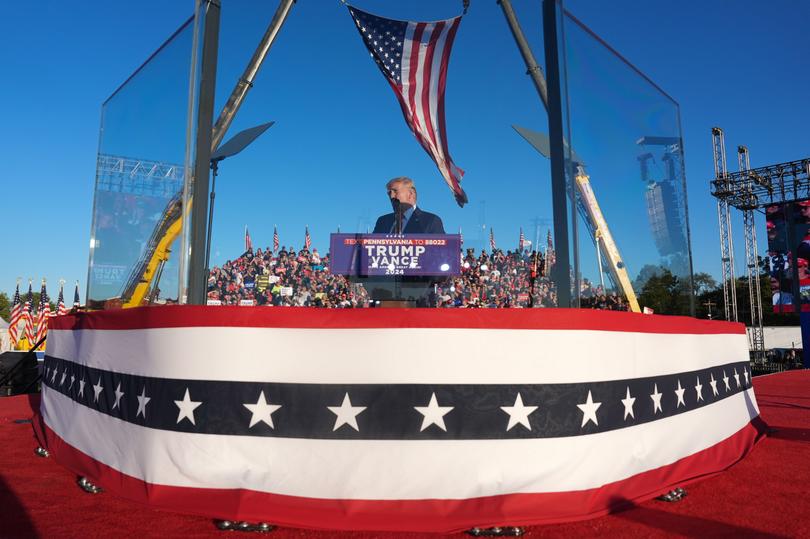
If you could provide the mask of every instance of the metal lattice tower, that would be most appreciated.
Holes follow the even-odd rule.
[[[731,186],[728,180],[724,137],[723,130],[715,126],[712,130],[714,165],[715,171],[715,183],[717,195],[717,204],[721,254],[723,295],[726,319],[732,321],[738,321],[736,290],[736,284],[734,274],[733,243],[731,231],[731,222],[728,198],[731,194]]]
[[[762,310],[761,293],[754,211],[758,206],[758,198],[753,189],[754,180],[749,177],[747,182],[742,186],[742,193],[743,203],[739,206],[743,213],[747,277],[751,318],[750,349],[753,353],[755,360],[764,360],[764,333],[762,323]],[[744,174],[750,171],[750,161],[747,147],[738,145],[738,161],[740,173]]]

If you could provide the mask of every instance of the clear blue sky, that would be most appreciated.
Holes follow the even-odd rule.
[[[449,147],[457,164],[468,171],[464,184],[472,202],[463,210],[457,209],[435,168],[408,132],[392,94],[367,55],[347,13],[337,0],[298,0],[230,133],[272,119],[278,124],[236,159],[224,162],[219,184],[212,259],[217,264],[242,252],[242,227],[249,225],[255,245],[270,245],[274,223],[279,225],[283,243],[301,246],[304,224],[310,225],[316,246],[326,247],[329,232],[339,223],[343,231],[362,229],[387,209],[382,186],[387,178],[403,174],[415,177],[420,188],[420,206],[441,214],[449,233],[462,226],[466,242],[479,248],[485,237],[480,225],[494,226],[499,245],[514,245],[519,225],[532,237],[532,218],[549,219],[547,182],[548,166],[508,128],[513,122],[545,132],[547,119],[534,94],[496,1],[475,0],[459,31],[448,76],[447,105]],[[190,15],[194,2],[145,0],[135,3],[105,2],[14,2],[6,5],[0,37],[0,64],[4,69],[0,91],[5,118],[0,178],[6,244],[0,253],[0,291],[12,292],[16,277],[48,280],[52,297],[60,278],[85,285],[101,103]],[[736,170],[736,144],[748,145],[753,167],[807,157],[810,152],[810,71],[807,60],[806,23],[810,18],[810,2],[778,0],[771,2],[691,1],[681,3],[569,0],[566,7],[680,103],[695,271],[720,273],[715,203],[707,184],[713,174],[710,128],[717,124],[725,129],[730,170]],[[275,9],[255,2],[224,0],[217,102],[221,106]],[[391,18],[433,20],[460,14],[460,0],[409,2],[357,0],[356,6]],[[539,4],[514,0],[534,46],[540,45]],[[740,217],[734,216],[738,260],[743,260]],[[185,72],[168,70],[162,84],[179,84]],[[613,222],[633,222],[614,214]],[[644,214],[636,217],[646,227]]]

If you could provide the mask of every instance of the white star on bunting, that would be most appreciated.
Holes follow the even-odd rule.
[[[738,388],[741,386],[740,381],[740,376],[738,373],[736,368],[735,367],[733,377],[735,378],[736,384]]]
[[[146,396],[145,391],[145,386],[143,386],[141,394],[137,396],[138,404],[138,408],[136,413],[136,417],[142,414],[145,420],[146,418],[146,406],[151,399],[151,398]]]
[[[716,396],[718,395],[717,382],[714,378],[712,373],[710,376],[710,385],[712,389],[714,395]]]
[[[281,405],[274,405],[268,403],[263,390],[262,390],[255,404],[244,403],[243,406],[249,410],[252,414],[249,426],[250,429],[259,422],[263,422],[273,429],[274,425],[272,418],[272,414],[276,411],[281,408]]]
[[[119,405],[121,397],[125,394],[121,390],[121,382],[119,382],[117,387],[115,391],[115,402],[112,408],[113,409],[117,408]]]
[[[748,379],[749,375],[747,369],[744,369],[744,374],[745,384],[748,385]]]
[[[523,425],[526,429],[531,430],[531,428],[528,416],[532,413],[537,410],[538,406],[525,406],[520,393],[518,393],[515,402],[513,406],[502,406],[501,409],[510,416],[506,430],[507,432],[517,424]]]
[[[51,382],[53,383],[55,382],[55,378],[58,373],[58,369],[56,368],[54,368],[52,372],[51,378]]]
[[[79,390],[78,394],[84,397],[84,391],[86,383],[85,379],[83,377],[79,382]]]
[[[66,378],[66,370],[62,373],[61,378],[59,385],[61,386],[63,385]]]
[[[70,383],[68,389],[69,390],[71,389],[73,384],[74,384],[75,379],[75,375],[71,374],[70,381]]]
[[[420,432],[432,425],[435,425],[444,431],[447,431],[444,420],[444,415],[445,415],[454,409],[454,407],[448,406],[440,406],[439,407],[435,393],[432,394],[428,405],[423,407],[414,407],[419,413],[423,415],[423,419]]]
[[[194,425],[196,425],[194,415],[194,410],[202,404],[202,401],[191,401],[190,396],[189,389],[186,388],[184,397],[182,401],[175,400],[174,402],[179,408],[178,416],[176,424],[179,424],[183,419],[187,419]]]
[[[676,408],[680,406],[680,405],[684,405],[685,407],[684,394],[686,390],[681,386],[679,379],[678,381],[678,388],[674,391],[676,394],[678,401],[676,405]]]
[[[658,390],[656,383],[654,386],[654,392],[650,395],[653,401],[654,407],[654,415],[658,411],[662,412],[662,408],[661,403],[662,394]]]
[[[621,400],[621,401],[624,406],[624,417],[625,421],[628,415],[634,419],[634,415],[633,406],[636,398],[631,396],[628,385],[626,392],[626,398]]]
[[[101,377],[99,377],[97,384],[92,386],[94,390],[94,402],[98,402],[98,399],[100,395],[103,390],[103,386],[101,384]]]
[[[357,416],[366,409],[366,407],[356,406],[352,406],[348,393],[345,393],[341,406],[326,407],[337,416],[335,422],[333,429],[334,432],[343,425],[347,424],[355,430],[359,432],[359,428],[357,422]]]
[[[726,374],[724,370],[723,372],[723,376],[724,374],[723,380],[725,384],[726,388],[726,391],[730,391],[729,377]]]
[[[702,393],[702,389],[703,385],[700,382],[699,377],[697,377],[697,383],[695,387],[696,393],[697,401],[702,401],[703,399]]]
[[[577,406],[583,413],[581,428],[585,426],[587,422],[592,421],[598,426],[598,422],[596,412],[601,405],[601,402],[594,402],[592,398],[592,392],[589,390],[586,402],[582,404],[577,404]]]

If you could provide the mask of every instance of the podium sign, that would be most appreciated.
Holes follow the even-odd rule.
[[[460,274],[460,257],[461,239],[459,234],[426,234],[404,235],[376,234],[332,234],[330,241],[330,271],[334,274],[363,277],[370,276],[452,276]]]

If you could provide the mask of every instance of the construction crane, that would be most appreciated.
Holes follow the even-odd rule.
[[[133,269],[124,287],[120,298],[122,307],[126,308],[139,306],[149,303],[155,299],[159,292],[158,285],[163,268],[170,257],[172,244],[182,232],[182,224],[184,220],[182,195],[178,194],[167,205],[139,261]],[[294,0],[282,0],[246,68],[237,83],[213,127],[211,153],[215,151],[224,137],[245,97],[252,86],[260,68],[289,13]],[[188,209],[192,205],[189,198]]]

